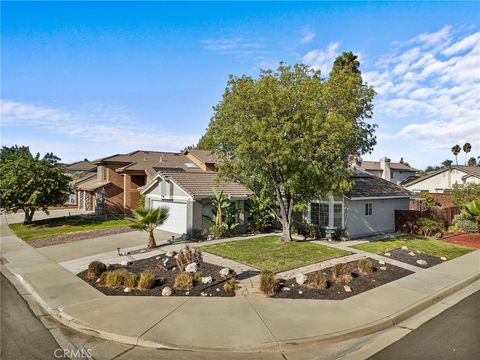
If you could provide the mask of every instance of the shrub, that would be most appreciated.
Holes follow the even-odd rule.
[[[140,275],[140,278],[138,282],[138,288],[145,290],[153,288],[153,287],[155,283],[155,275],[152,271],[146,270],[147,271],[143,271]]]
[[[135,274],[131,272],[126,272],[123,276],[123,283],[122,281],[123,287],[133,288],[136,287],[138,280],[138,276]]]
[[[188,290],[192,288],[193,286],[193,278],[189,273],[183,272],[178,275],[177,275],[175,279],[174,288],[181,290]]]
[[[90,278],[98,277],[99,276],[106,270],[107,266],[103,263],[99,261],[93,261],[88,265],[87,276]]]
[[[231,278],[225,282],[223,287],[225,292],[232,291],[234,291],[238,289],[239,287],[237,283],[237,282],[236,278],[232,278],[234,277]]]
[[[176,260],[177,267],[182,271],[184,270],[187,265],[194,262],[198,264],[199,264],[203,261],[202,254],[200,250],[196,248],[191,248],[187,245],[179,251],[178,256]]]
[[[104,280],[104,284],[106,287],[113,288],[120,287],[123,285],[123,281],[125,274],[129,272],[125,269],[115,269],[117,270],[107,271]]]
[[[424,235],[428,237],[433,235],[435,233],[444,231],[444,224],[442,220],[437,218],[420,217],[418,220],[418,224],[420,229]]]
[[[228,234],[229,230],[227,225],[225,224],[217,224],[219,225],[214,225],[210,227],[209,231],[212,236],[216,239],[226,237]]]
[[[369,274],[373,272],[373,262],[369,259],[360,259],[358,263],[358,271],[364,274]]]
[[[309,276],[307,284],[308,287],[316,289],[326,289],[328,286],[327,277],[323,274],[318,272]]]
[[[260,291],[267,296],[271,296],[275,293],[276,289],[276,282],[275,277],[273,272],[269,271],[262,271],[260,277]]]
[[[347,283],[351,281],[352,278],[351,269],[350,265],[346,263],[342,263],[334,266],[332,270],[332,274],[333,278],[336,282],[343,282]]]
[[[326,234],[325,228],[312,224],[297,222],[292,227],[292,232],[303,236],[307,238],[318,239],[325,238]]]
[[[460,213],[455,216],[452,222],[452,226],[449,229],[449,231],[454,232],[461,232],[474,233],[478,232],[478,228],[476,223],[470,219],[467,218],[464,214]]]
[[[343,239],[341,238],[344,238],[346,233],[346,230],[342,228],[336,228],[332,234],[331,235],[331,239],[335,241],[339,241]]]
[[[203,276],[203,273],[201,271],[197,271],[194,275],[193,277],[194,281],[200,282]]]

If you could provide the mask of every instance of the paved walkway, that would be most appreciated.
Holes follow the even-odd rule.
[[[108,297],[91,287],[68,270],[13,235],[5,224],[2,217],[1,234],[2,261],[35,295],[40,303],[54,316],[72,328],[102,337],[130,344],[158,347],[211,350],[239,350],[278,349],[287,350],[301,343],[315,342],[363,335],[389,327],[461,288],[480,277],[480,250],[464,256],[418,272],[393,282],[341,301],[313,300],[273,299],[251,294],[230,298],[196,297]]]
[[[44,212],[39,210],[35,212],[33,219],[35,221],[46,219],[54,218],[77,215],[86,214],[92,214],[92,211],[87,211],[74,208],[69,208],[65,209],[50,210],[48,215]],[[20,223],[24,221],[24,215],[23,211],[19,211],[16,213],[10,213],[5,215],[7,220],[9,224]]]

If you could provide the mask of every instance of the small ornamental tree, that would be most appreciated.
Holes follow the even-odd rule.
[[[211,150],[222,159],[218,164],[219,177],[237,181],[249,189],[264,203],[270,204],[283,229],[281,239],[287,241],[291,240],[291,229],[294,208],[304,208],[311,199],[344,192],[351,187],[351,173],[349,169],[349,157],[354,154],[363,154],[372,150],[375,143],[374,126],[367,121],[372,115],[374,90],[363,83],[356,56],[351,53],[344,53],[335,62],[328,79],[321,78],[320,72],[302,64],[291,66],[280,64],[277,70],[262,70],[257,80],[249,76],[230,76],[222,101],[214,107],[214,114],[206,133],[199,142],[198,148]]]
[[[27,146],[16,146],[10,147],[3,147],[0,151],[0,198],[1,206],[7,210],[15,212],[22,209],[25,213],[24,224],[31,224],[36,211],[41,210],[48,214],[48,208],[54,206],[63,204],[67,200],[69,187],[69,178],[66,174],[66,168],[58,162],[60,159],[51,153],[47,153],[41,159],[39,154],[33,156]]]
[[[169,215],[169,208],[165,207],[160,207],[156,209],[150,209],[140,208],[134,211],[135,219],[127,219],[131,221],[130,227],[134,229],[148,232],[149,238],[147,248],[151,249],[156,247],[156,242],[154,236],[154,230],[159,226],[163,224],[168,219]]]

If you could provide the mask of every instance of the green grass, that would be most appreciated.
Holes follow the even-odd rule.
[[[400,248],[406,246],[410,249],[417,250],[436,257],[444,256],[451,259],[464,255],[472,251],[472,249],[452,244],[431,238],[425,238],[413,236],[401,236],[393,239],[388,239],[360,244],[352,247],[354,248],[365,251],[378,254]]]
[[[304,241],[294,241],[282,243],[279,236],[266,236],[260,237],[228,242],[219,244],[206,245],[201,247],[203,251],[207,252],[249,265],[260,270],[268,270],[274,272],[280,272],[342,256],[351,254],[346,251]]]
[[[55,218],[37,221],[29,225],[19,224],[11,224],[10,228],[14,231],[17,236],[26,241],[58,235],[109,228],[122,226],[126,226],[131,223],[126,219],[109,219],[107,220],[99,218],[88,218],[77,216],[70,216],[72,217]]]

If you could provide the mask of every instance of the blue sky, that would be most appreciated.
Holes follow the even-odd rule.
[[[334,58],[343,51],[353,51],[359,55],[364,79],[377,90],[373,122],[378,124],[378,144],[373,154],[365,155],[364,159],[377,159],[386,155],[396,162],[401,158],[420,168],[451,158],[450,147],[456,143],[471,142],[475,157],[480,154],[480,3],[398,3],[360,2],[274,3],[207,3],[51,2],[1,2],[1,71],[1,145],[28,144],[33,151],[52,151],[68,162],[86,158],[93,159],[115,153],[142,149],[176,151],[196,142],[208,125],[213,106],[220,100],[229,74],[258,74],[260,68],[274,68],[281,60],[291,63],[304,62],[327,73]]]

